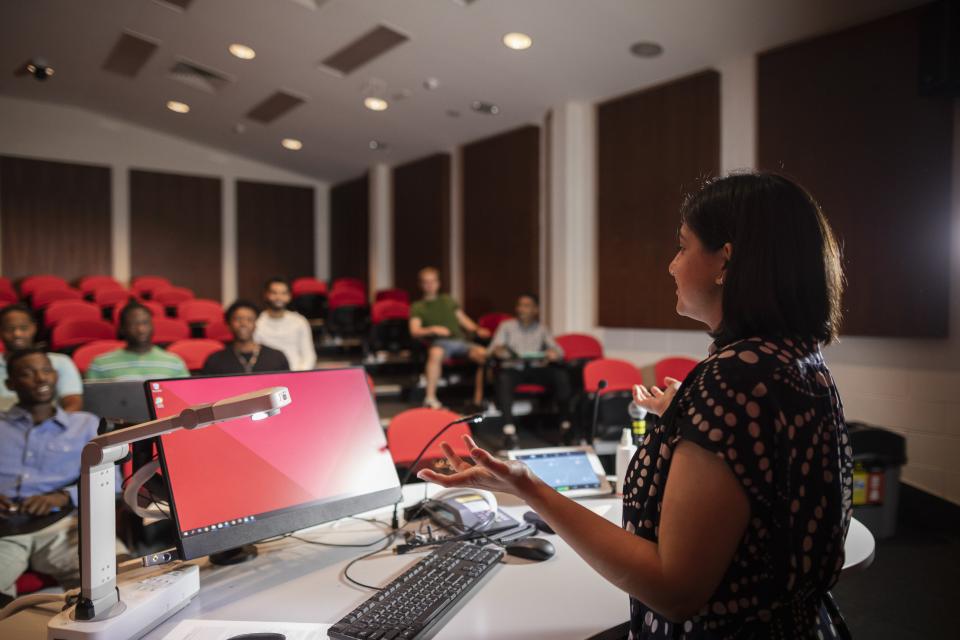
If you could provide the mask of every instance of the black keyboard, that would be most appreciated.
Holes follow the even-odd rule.
[[[335,624],[328,631],[328,637],[340,640],[405,640],[425,638],[437,625],[446,613],[450,612],[483,578],[503,558],[503,550],[485,547],[466,541],[446,542],[413,566]]]

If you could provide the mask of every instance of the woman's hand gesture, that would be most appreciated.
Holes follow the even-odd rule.
[[[649,412],[658,416],[662,416],[671,403],[681,383],[674,378],[666,377],[664,391],[653,385],[649,390],[641,385],[634,385],[633,394],[633,398],[635,403]]]
[[[470,464],[455,453],[450,445],[443,441],[440,446],[455,473],[448,475],[439,474],[429,469],[420,470],[416,476],[423,480],[435,483],[445,487],[471,487],[512,494],[521,496],[535,484],[535,477],[526,465],[518,461],[503,461],[494,457],[487,451],[478,447],[470,435],[464,435],[463,440],[477,464]]]

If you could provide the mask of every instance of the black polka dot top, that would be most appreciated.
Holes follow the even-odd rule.
[[[625,485],[623,527],[639,536],[657,542],[662,499],[669,477],[671,454],[681,440],[689,440],[721,457],[735,475],[749,499],[751,513],[748,527],[720,584],[704,608],[688,620],[674,624],[631,597],[631,638],[725,639],[730,638],[832,638],[838,635],[821,601],[838,577],[844,560],[843,546],[852,511],[852,460],[841,402],[817,342],[779,338],[753,338],[718,347],[687,376],[668,410],[644,438],[628,469]]]

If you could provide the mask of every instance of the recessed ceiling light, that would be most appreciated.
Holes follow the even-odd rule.
[[[250,47],[246,45],[238,43],[233,43],[228,48],[230,53],[236,57],[243,60],[250,60],[255,58],[256,52]]]
[[[532,45],[532,38],[526,34],[518,32],[512,32],[504,35],[503,38],[503,42],[508,48],[516,50],[524,50],[530,48]]]
[[[427,90],[436,90],[440,85],[440,80],[434,77],[427,77],[423,82],[423,87]]]
[[[190,111],[190,107],[185,103],[171,100],[166,103],[166,107],[170,110],[176,113],[182,114],[186,114]]]
[[[480,101],[474,101],[471,105],[472,109],[477,112],[489,115],[497,115],[500,111],[497,105]]]
[[[630,52],[637,57],[648,58],[657,57],[663,53],[663,47],[658,43],[646,41],[641,41],[634,44],[630,48]]]
[[[383,111],[387,109],[389,105],[387,101],[381,98],[371,96],[364,99],[364,106],[369,109],[375,111]]]
[[[300,140],[291,138],[285,138],[281,141],[281,145],[286,149],[296,151],[302,148],[303,144]]]
[[[368,148],[371,150],[375,150],[384,151],[388,149],[388,145],[381,141],[377,140],[371,140],[368,144]]]

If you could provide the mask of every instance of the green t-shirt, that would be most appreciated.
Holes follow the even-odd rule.
[[[190,375],[184,361],[177,355],[169,353],[158,347],[154,346],[151,350],[143,354],[138,354],[122,348],[99,356],[93,360],[86,374],[86,380],[140,380],[185,377]]]
[[[457,318],[458,303],[447,294],[441,294],[432,300],[422,299],[414,303],[411,308],[411,317],[415,317],[420,319],[424,327],[435,326],[443,326],[449,329],[451,338],[463,339],[464,334]]]

